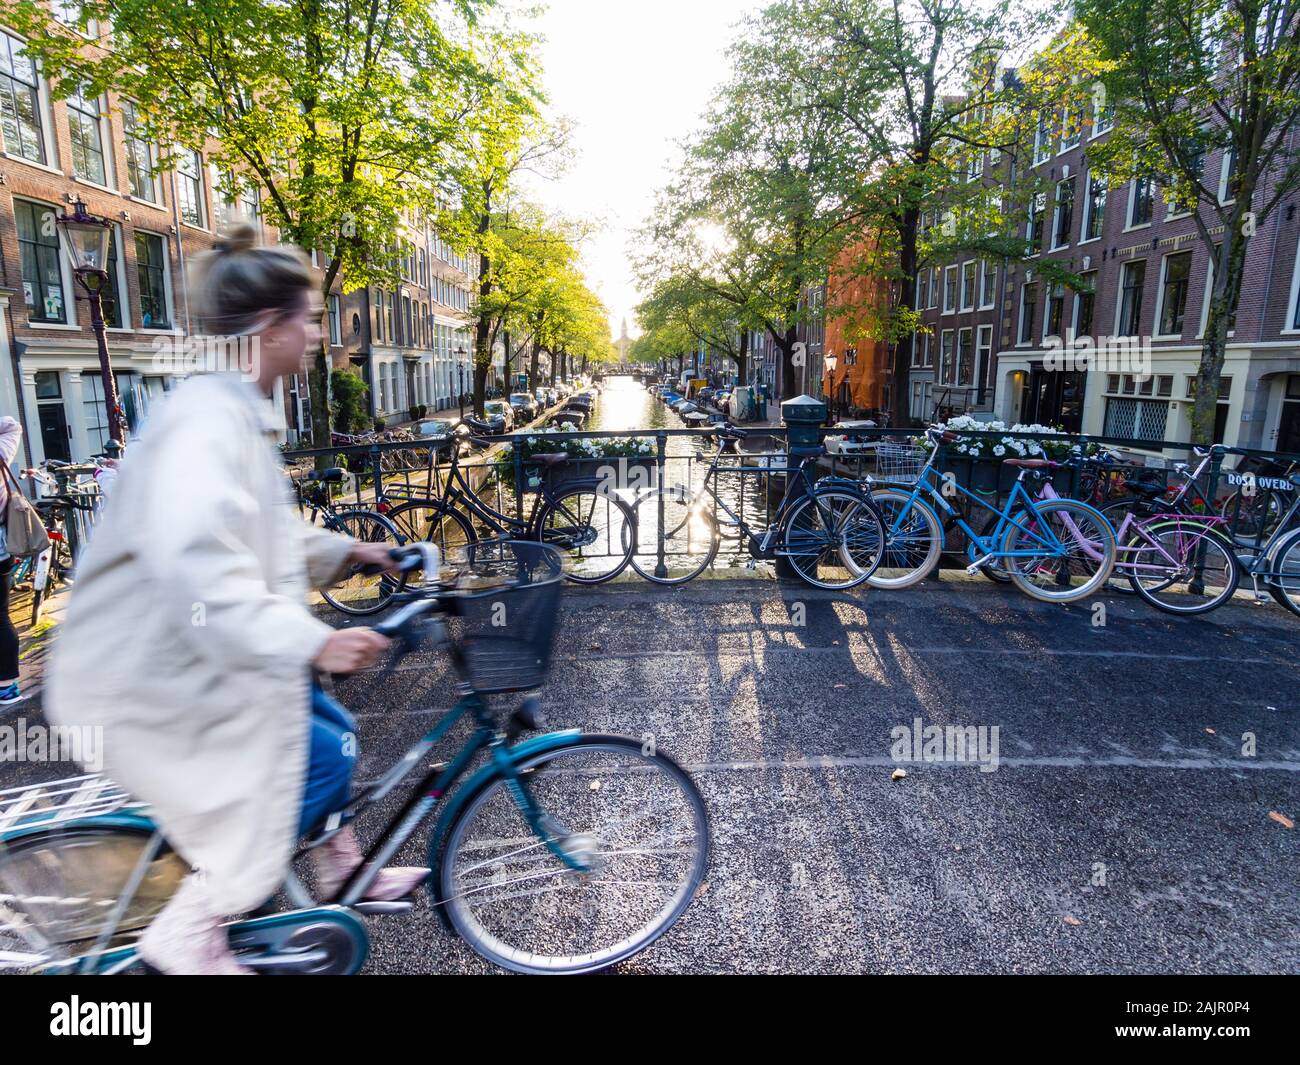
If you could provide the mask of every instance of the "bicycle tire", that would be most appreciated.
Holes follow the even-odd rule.
[[[840,487],[821,489],[814,487],[812,494],[804,497],[789,511],[781,525],[779,548],[800,578],[811,586],[826,590],[846,590],[866,582],[879,566],[886,538],[884,524],[879,512],[866,495]],[[837,510],[842,509],[843,531],[818,532],[818,526],[825,524],[823,505],[835,500],[831,509],[833,522]],[[817,575],[824,558],[838,558],[839,564],[830,571],[843,570],[846,576],[828,579]],[[865,565],[850,554],[849,538],[869,551],[874,543],[874,557]],[[816,518],[806,518],[805,514],[815,514]]]
[[[534,799],[545,808],[545,800],[536,796],[540,785],[548,785],[547,772],[558,758],[586,752],[615,752],[630,757],[638,772],[611,776],[606,787],[597,791],[584,784],[571,795],[605,794],[607,803],[616,785],[637,779],[650,779],[643,762],[664,769],[668,779],[677,785],[685,807],[691,816],[697,844],[678,892],[654,914],[649,924],[603,951],[585,951],[545,965],[536,952],[525,952],[509,946],[466,909],[469,892],[459,890],[457,880],[459,844],[479,814],[494,797],[500,796],[505,813],[519,814],[508,781],[498,773],[489,777],[468,796],[444,834],[431,842],[431,866],[437,870],[435,902],[441,906],[454,930],[476,953],[500,967],[522,973],[585,973],[603,970],[643,951],[672,927],[694,900],[708,867],[710,836],[707,808],[695,782],[680,765],[662,752],[647,753],[642,742],[628,737],[595,734],[577,736],[567,744],[520,759],[515,763]],[[575,831],[602,843],[595,826],[570,822]],[[488,864],[481,849],[475,848],[469,872]],[[546,850],[537,856],[556,865],[563,875],[564,866]],[[557,874],[543,872],[540,877],[535,873],[529,876],[530,882]],[[501,856],[503,861],[522,853],[516,850]]]
[[[1040,566],[1036,557],[1011,557],[1009,553],[1015,550],[1016,541],[1026,523],[1027,512],[1021,511],[1005,531],[1002,547],[1007,569],[1013,582],[1022,592],[1040,601],[1062,603],[1076,601],[1094,593],[1103,586],[1112,571],[1117,553],[1114,531],[1105,516],[1092,506],[1075,500],[1058,499],[1035,503],[1035,510],[1043,517],[1056,513],[1073,513],[1081,520],[1085,519],[1093,524],[1103,552],[1101,560],[1094,573],[1082,584],[1060,591],[1048,591],[1029,580],[1026,570]],[[1048,559],[1055,559],[1055,555],[1043,555]]]
[[[531,524],[531,538],[556,547],[566,556],[565,579],[575,584],[592,585],[606,582],[619,575],[630,563],[636,548],[635,516],[631,507],[616,495],[601,489],[596,481],[582,481],[564,486],[540,504]],[[582,555],[583,548],[599,541],[602,534],[597,518],[597,506],[605,505],[607,523],[614,520],[609,508],[618,512],[620,555],[613,553],[613,540],[608,524],[605,531],[609,549],[605,555]],[[618,560],[610,568],[601,570],[591,561],[602,557]],[[594,501],[590,509],[576,502],[579,497],[587,497]],[[562,515],[558,524],[547,524],[557,515]]]
[[[1297,572],[1297,579],[1285,586],[1277,583],[1278,578],[1267,579],[1266,587],[1274,600],[1294,614],[1300,617],[1300,528],[1284,537],[1270,554],[1270,560],[1276,559],[1276,563],[1270,563],[1270,568],[1280,568],[1287,564],[1288,557],[1294,553],[1295,557],[1293,561]],[[1288,593],[1289,587],[1295,590]]]
[[[679,522],[674,517],[665,521],[665,558],[684,559],[682,551],[669,548],[667,541],[672,539],[675,547],[681,540],[681,534],[689,521],[699,521],[706,527],[698,531],[698,539],[705,547],[700,556],[690,556],[691,562],[682,564],[687,567],[671,576],[659,576],[654,573],[658,563],[658,531],[653,537],[643,536],[642,507],[650,508],[644,512],[653,516],[654,527],[658,529],[658,501],[660,496],[679,507],[687,506],[693,497],[683,488],[660,488],[639,497],[633,507],[637,547],[632,556],[631,565],[636,573],[652,583],[671,586],[687,583],[705,571],[715,560],[720,544],[720,533],[714,516],[706,510]],[[691,531],[686,529],[686,547],[688,551],[691,545]]]
[[[1211,600],[1194,605],[1180,606],[1168,603],[1158,598],[1157,593],[1170,589],[1179,582],[1176,574],[1152,587],[1135,573],[1128,574],[1128,579],[1136,593],[1151,605],[1164,612],[1176,615],[1189,616],[1210,612],[1232,599],[1240,582],[1237,561],[1229,543],[1218,533],[1214,526],[1198,523],[1199,533],[1195,536],[1223,555],[1227,562],[1228,577],[1221,591]],[[1143,526],[1141,532],[1153,538],[1162,530],[1174,530],[1183,528],[1185,523],[1170,520]],[[1134,530],[1124,546],[1133,549],[1140,548],[1144,542],[1138,530]]]
[[[886,546],[880,563],[867,582],[871,587],[885,589],[903,589],[917,584],[934,571],[941,557],[944,538],[942,524],[931,506],[920,497],[912,501],[911,489],[893,488],[874,489],[869,495],[884,519],[886,531]],[[896,542],[903,533],[892,513],[895,507],[900,515],[910,499],[924,530],[911,526],[915,531],[910,534],[920,544],[922,536],[929,541],[923,553],[915,548],[897,548]],[[881,576],[881,570],[893,571],[900,570],[907,571],[896,577]],[[919,555],[920,561],[913,564],[912,560]]]
[[[396,576],[385,574],[370,576],[362,574],[359,567],[351,567],[347,576],[329,589],[323,589],[320,594],[330,606],[344,614],[357,617],[370,616],[383,610],[390,604],[394,596],[404,589],[409,578],[409,573]],[[395,527],[380,513],[358,509],[338,511],[326,518],[326,528],[346,534],[363,543],[389,543],[398,547],[403,541]]]

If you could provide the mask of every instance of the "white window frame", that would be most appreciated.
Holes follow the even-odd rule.
[[[133,137],[126,130],[124,106],[128,104],[138,112],[139,104],[133,100],[123,100],[120,108],[123,114],[123,128],[124,168],[127,172],[126,185],[122,192],[124,196],[136,202],[146,203],[155,206],[162,206],[163,202],[160,175],[156,169],[159,153],[159,144],[143,136]],[[138,196],[131,191],[131,186],[127,145],[132,140],[138,140],[144,145],[150,166],[148,178],[152,193],[152,198]]]
[[[1206,276],[1199,322],[1199,326],[1196,336],[1197,341],[1203,339],[1208,319],[1208,308],[1210,303],[1216,265],[1215,256],[1211,256],[1207,261]],[[1230,339],[1235,336],[1235,328],[1229,330],[1227,335]],[[1293,334],[1300,331],[1295,329],[1278,331]],[[1295,284],[1293,280],[1293,301],[1294,299]],[[1240,303],[1238,302],[1238,314],[1240,311]],[[1238,299],[1240,302],[1240,291]],[[1295,309],[1293,304],[1291,309]]]
[[[329,334],[331,346],[341,346],[342,340],[341,298],[337,293],[329,294],[328,309]]]
[[[943,307],[941,313],[946,315],[955,313],[959,299],[960,278],[957,272],[959,268],[956,263],[943,268],[943,290],[942,297]],[[954,282],[951,288],[948,283],[949,273],[953,274]],[[953,305],[949,306],[949,296],[951,290]]]
[[[1124,298],[1125,280],[1128,270],[1139,262],[1143,264],[1143,279],[1140,298],[1145,302],[1145,294],[1146,280],[1145,273],[1146,259],[1130,259],[1121,263],[1117,286],[1115,292],[1114,322],[1112,335],[1116,337],[1127,337],[1141,335],[1137,333],[1120,333],[1119,322],[1124,310]],[[1137,328],[1141,328],[1141,313],[1138,317]]]
[[[1189,267],[1187,293],[1190,298],[1191,291],[1191,265],[1195,262],[1190,248],[1172,250],[1162,255],[1160,268],[1152,336],[1152,340],[1174,340],[1181,339],[1183,333],[1168,334],[1157,332],[1162,323],[1165,293],[1167,280],[1167,273],[1170,257],[1177,255],[1189,255]],[[1183,331],[1186,331],[1188,309],[1185,304],[1183,315]]]
[[[1029,334],[1026,338],[1026,323],[1025,319],[1026,305],[1026,288],[1032,285],[1037,286],[1037,280],[1026,280],[1021,283],[1018,313],[1016,323],[1016,347],[1027,347],[1033,344],[1033,333],[1032,322],[1029,327]],[[1035,304],[1037,294],[1036,290],[1035,295]]]
[[[141,326],[138,331],[147,334],[173,334],[177,328],[177,323],[172,284],[172,252],[170,235],[137,226],[134,230],[132,237],[134,246],[135,237],[142,235],[158,237],[162,242],[165,265],[162,271],[165,303],[169,326],[163,329]],[[140,319],[143,324],[143,312]],[[138,273],[138,261],[136,265]]]
[[[173,186],[176,191],[176,214],[182,225],[207,232],[212,221],[212,213],[208,205],[205,172],[208,168],[201,151],[178,146],[175,151],[179,160],[182,156],[187,155],[198,162],[196,175],[199,219],[197,222],[186,219],[182,213],[179,192],[182,182],[189,178],[180,171],[179,166],[173,167]]]
[[[976,370],[976,361],[975,332],[972,326],[958,328],[956,344],[954,351],[954,384],[958,387],[970,387],[975,384]],[[962,380],[961,368],[962,336],[964,334],[969,338],[971,362],[971,380]]]
[[[956,341],[956,330],[949,328],[941,331],[938,357],[935,378],[938,383],[945,385],[955,385],[956,369],[955,363],[957,354]],[[951,375],[953,379],[949,380],[945,373],[945,351],[948,348],[947,365],[951,368]],[[947,347],[951,342],[951,347]]]
[[[975,386],[982,390],[988,388],[987,383],[992,370],[993,327],[990,323],[976,326],[974,360]]]
[[[1091,194],[1094,178],[1091,168],[1085,172],[1080,172],[1084,179],[1083,190],[1083,209],[1080,216],[1079,245],[1101,240],[1104,234],[1100,232],[1095,236],[1089,238],[1086,234],[1092,222],[1093,204]],[[1103,205],[1103,213],[1108,196],[1109,190],[1102,186],[1101,193],[1101,198]]]
[[[968,312],[975,309],[979,296],[979,271],[978,260],[968,260],[960,264],[958,302],[961,312]],[[969,304],[966,300],[966,278],[968,267],[972,272],[971,297]]]
[[[1293,264],[1293,274],[1290,287],[1286,316],[1282,333],[1291,335],[1300,334],[1300,238],[1298,236]],[[1202,314],[1201,335],[1204,331],[1204,325],[1208,310],[1208,297],[1204,302]],[[1210,268],[1211,272],[1213,268],[1212,262]]]
[[[1096,280],[1099,274],[1098,270],[1085,271],[1081,276],[1085,278],[1090,277],[1094,279],[1090,292],[1076,291],[1074,303],[1071,315],[1070,330],[1076,338],[1081,335],[1094,336],[1096,327],[1097,291],[1097,284]],[[1079,330],[1079,319],[1083,297],[1091,295],[1093,302],[1093,316],[1092,329],[1086,334],[1081,334]]]
[[[1074,191],[1071,198],[1072,213],[1077,216],[1077,212],[1073,208],[1077,203],[1077,173],[1060,178],[1056,183],[1054,189],[1052,220],[1049,250],[1055,251],[1069,248],[1072,242],[1072,231],[1076,217],[1071,218],[1071,232],[1066,234],[1066,241],[1057,244],[1057,235],[1060,212],[1060,190],[1062,185],[1073,182]]]
[[[1129,181],[1129,194],[1127,198],[1125,227],[1123,232],[1128,232],[1140,229],[1149,228],[1154,220],[1155,214],[1155,191],[1154,182],[1151,178],[1146,179],[1150,182],[1151,216],[1146,222],[1134,224],[1133,220],[1136,203],[1136,194],[1137,178]]]
[[[75,306],[75,281],[68,259],[66,237],[61,228],[55,227],[59,248],[60,285],[64,316],[61,321],[29,321],[29,328],[50,329],[79,329]],[[18,195],[13,197],[13,203],[21,202],[50,210],[57,219],[60,210],[58,206],[34,197]],[[25,312],[27,307],[21,271],[21,252],[16,267],[19,301]],[[15,218],[14,248],[18,249],[18,237]]]
[[[101,93],[96,98],[99,145],[104,167],[105,181],[101,183],[88,178],[73,174],[73,180],[90,187],[116,193],[116,171],[114,151],[114,138],[109,116],[109,104],[107,95]],[[65,109],[73,110],[71,98],[64,98]],[[71,128],[71,116],[67,115],[67,120]],[[70,168],[74,160],[70,160]]]
[[[978,310],[985,310],[993,309],[996,305],[997,299],[997,264],[990,259],[981,259],[979,271],[979,295]],[[986,303],[984,298],[987,287],[986,283],[991,268],[993,277],[992,298]]]
[[[1061,328],[1064,329],[1066,324],[1065,301],[1067,291],[1063,283],[1051,283],[1044,281],[1044,313],[1042,323],[1042,337],[1044,341],[1054,337],[1063,339],[1063,334],[1059,331],[1055,333],[1049,332],[1050,307],[1053,296],[1053,289],[1059,284],[1061,288]]]
[[[115,264],[117,280],[117,306],[122,309],[123,324],[119,326],[110,326],[105,321],[105,327],[108,332],[130,333],[134,331],[133,324],[134,319],[129,298],[130,288],[126,276],[127,263],[125,253],[123,229],[119,223],[112,223],[113,235],[112,245],[116,260]]]
[[[32,160],[9,150],[0,133],[0,155],[16,162],[63,176],[58,142],[53,125],[53,111],[48,79],[44,76],[40,63],[32,59],[36,83],[37,106],[39,107],[41,124],[40,135],[44,161]],[[14,42],[25,46],[27,40],[1,26],[0,33]]]

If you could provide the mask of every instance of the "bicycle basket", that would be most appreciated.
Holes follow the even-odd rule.
[[[534,689],[543,684],[549,664],[561,592],[562,557],[555,548],[536,542],[504,540],[475,543],[465,548],[463,557],[455,561],[459,571],[456,584],[455,611],[460,620],[459,650],[467,682],[479,694],[496,694]]]
[[[885,481],[902,482],[916,482],[929,456],[926,448],[922,445],[882,441],[878,446],[876,451],[878,479]]]

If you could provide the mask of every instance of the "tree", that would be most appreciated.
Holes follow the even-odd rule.
[[[431,182],[446,171],[455,136],[472,113],[488,79],[475,55],[490,35],[476,23],[488,0],[456,0],[456,4],[407,0],[82,0],[78,25],[94,20],[111,39],[111,49],[88,48],[82,35],[54,26],[42,0],[18,0],[6,14],[64,94],[79,86],[94,94],[110,89],[135,101],[151,133],[162,143],[210,150],[210,162],[229,177],[225,193],[232,202],[241,188],[256,187],[266,219],[291,243],[322,254],[321,291],[326,299],[340,275],[347,289],[393,283],[396,263],[390,244],[403,215],[429,203]],[[330,442],[329,359],[323,341],[311,363],[313,442],[322,447]]]
[[[1239,295],[1250,240],[1284,199],[1300,186],[1300,157],[1291,146],[1300,123],[1300,5],[1294,0],[1081,0],[1074,9],[1095,50],[1102,106],[1114,108],[1114,130],[1088,153],[1091,162],[1112,184],[1138,177],[1163,181],[1168,201],[1190,210],[1197,234],[1212,263],[1212,279],[1191,422],[1194,442],[1212,443],[1221,369]],[[1218,152],[1227,168],[1226,197],[1220,199],[1219,171],[1207,172],[1206,160]]]
[[[746,384],[751,324],[743,319],[743,306],[727,297],[724,282],[704,281],[691,273],[668,276],[655,284],[650,295],[637,306],[637,318],[643,329],[656,333],[671,324],[679,327],[679,334],[688,337],[693,347],[703,345],[735,363],[740,384]]]

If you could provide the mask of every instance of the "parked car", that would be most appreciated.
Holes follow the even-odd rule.
[[[509,401],[515,412],[517,424],[522,424],[532,420],[538,414],[538,404],[534,394],[527,392],[518,392],[510,394]]]
[[[515,422],[514,413],[510,404],[500,400],[492,400],[484,404],[485,421],[493,426],[493,431],[497,433],[503,433],[513,429]]]
[[[714,395],[713,402],[714,406],[721,412],[725,414],[728,413],[731,395],[730,391],[726,390],[721,390]]]

